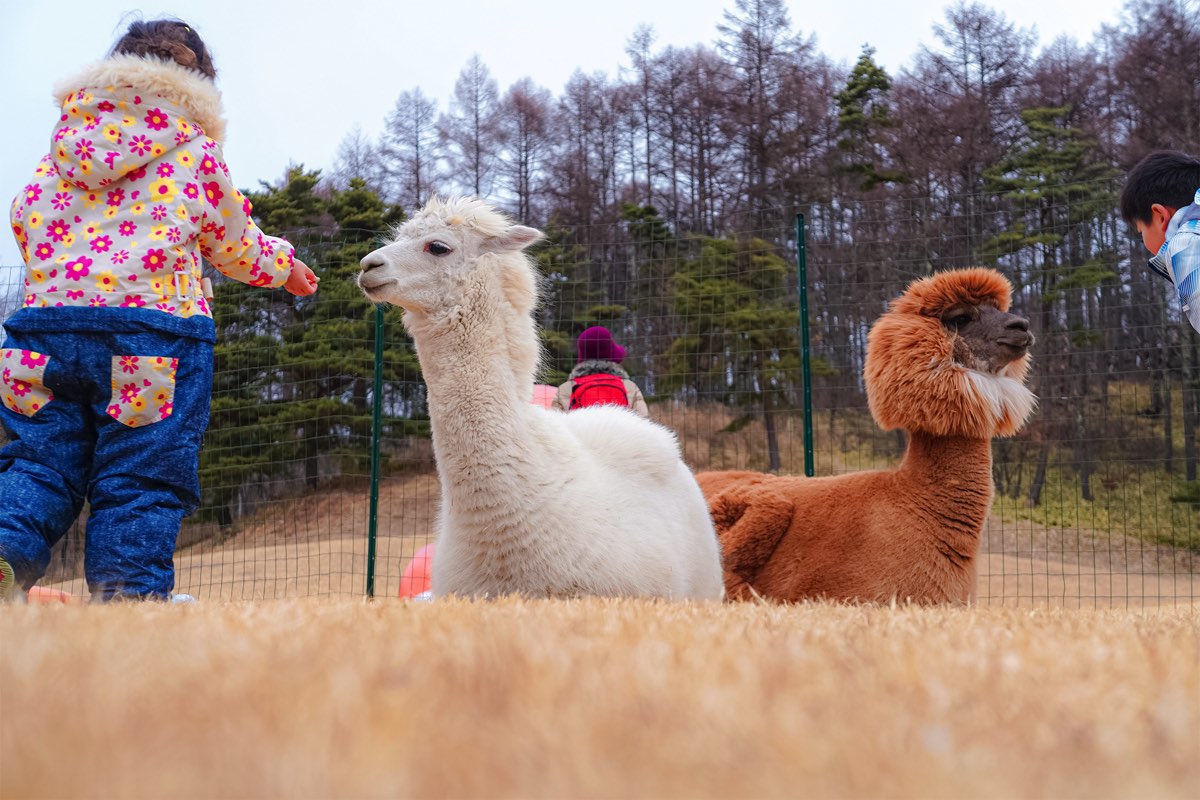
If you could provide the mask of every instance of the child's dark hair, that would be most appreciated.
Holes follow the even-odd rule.
[[[1148,223],[1152,220],[1151,205],[1157,204],[1176,209],[1192,204],[1196,192],[1200,187],[1200,160],[1178,151],[1161,150],[1151,152],[1130,170],[1120,198],[1120,212],[1124,220],[1131,224],[1137,221]]]
[[[174,19],[159,19],[148,21],[135,21],[113,47],[109,55],[127,54],[141,56],[152,56],[175,62],[181,66],[198,71],[210,79],[215,79],[216,73],[209,51],[195,30],[182,21]]]

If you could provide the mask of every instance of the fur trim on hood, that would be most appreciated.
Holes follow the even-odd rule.
[[[71,94],[85,88],[93,92],[104,92],[110,87],[133,87],[139,91],[158,96],[182,110],[213,139],[224,144],[226,129],[220,92],[212,81],[199,72],[159,58],[119,54],[91,64],[69,78],[55,84],[54,97],[60,108]]]
[[[630,380],[629,374],[619,365],[614,362],[605,360],[588,360],[577,363],[568,376],[570,381],[583,376],[597,374],[611,374],[626,380]]]

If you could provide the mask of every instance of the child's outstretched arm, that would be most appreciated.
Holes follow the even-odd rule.
[[[294,266],[284,285],[285,290],[296,296],[306,296],[314,294],[317,290],[320,279],[309,267],[298,259],[293,258]]]

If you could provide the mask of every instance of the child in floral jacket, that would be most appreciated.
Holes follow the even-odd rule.
[[[168,599],[174,586],[173,550],[182,520],[199,504],[198,455],[209,414],[215,329],[202,285],[201,256],[228,277],[259,287],[282,287],[296,296],[313,294],[318,280],[287,241],[264,234],[252,221],[250,204],[233,184],[221,148],[225,127],[211,59],[201,37],[181,21],[134,22],[108,57],[57,87],[62,112],[52,133],[51,148],[11,206],[11,225],[27,265],[23,306],[5,323],[7,337],[0,352],[0,416],[11,440],[0,455],[0,597],[19,596],[46,572],[52,548],[89,502],[84,569],[93,601],[125,597]]]

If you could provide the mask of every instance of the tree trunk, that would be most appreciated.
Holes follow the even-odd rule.
[[[1031,507],[1039,507],[1046,477],[1050,447],[1050,440],[1044,440],[1040,447],[1036,471],[1031,484],[1027,504]]]

